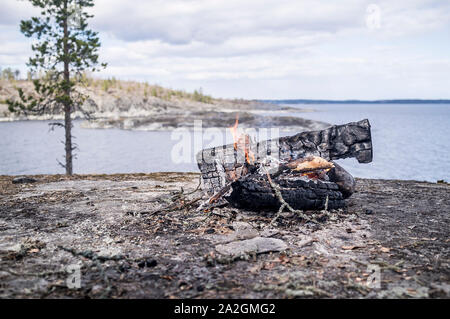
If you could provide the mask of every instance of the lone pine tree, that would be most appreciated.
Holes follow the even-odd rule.
[[[71,114],[77,110],[82,112],[85,116],[89,117],[89,113],[84,111],[82,106],[87,97],[76,88],[82,82],[83,74],[88,71],[93,72],[98,71],[100,67],[106,67],[106,64],[98,62],[98,52],[100,45],[98,33],[88,29],[87,19],[94,17],[83,10],[94,5],[93,0],[29,0],[33,6],[41,10],[40,16],[21,21],[20,28],[21,32],[27,37],[36,39],[31,46],[35,56],[30,57],[27,64],[32,74],[45,74],[33,80],[34,90],[31,94],[26,94],[22,89],[18,89],[19,98],[14,100],[7,100],[10,111],[26,114],[64,113],[64,123],[52,123],[65,128],[65,165],[66,174],[71,175],[73,171],[73,152],[75,148],[72,142],[72,123]]]

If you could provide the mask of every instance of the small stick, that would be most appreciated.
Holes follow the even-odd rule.
[[[229,182],[222,188],[216,193],[198,207],[197,210],[198,211],[206,209],[212,207],[212,205],[228,192],[231,188],[232,183],[250,174],[246,174]]]
[[[268,225],[268,227],[273,225],[274,222],[275,224],[275,222],[279,217],[283,211],[286,207],[286,204],[283,203],[280,207],[277,213]]]
[[[318,224],[318,221],[313,218],[311,218],[303,213],[303,211],[293,209],[284,199],[278,186],[274,183],[267,170],[264,167],[270,185],[274,191],[276,196],[282,205],[281,205],[279,210],[278,212],[271,224],[278,218],[282,211],[286,208],[293,213],[297,214],[299,217],[308,221]]]
[[[215,194],[207,201],[208,204],[212,204],[213,203],[219,199],[231,188],[231,183],[233,182],[231,182],[229,183],[221,189]]]
[[[184,194],[186,195],[190,195],[198,191],[201,185],[201,174],[199,177],[199,181],[197,186],[196,189],[191,192]]]

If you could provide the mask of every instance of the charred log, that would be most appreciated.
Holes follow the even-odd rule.
[[[272,179],[277,184],[285,201],[295,209],[304,210],[315,210],[324,209],[328,198],[328,209],[334,209],[341,208],[345,206],[344,198],[336,183],[319,180],[311,180],[306,177],[298,176],[281,175]],[[255,210],[270,209],[278,209],[281,205],[279,199],[276,197],[267,177],[259,174],[253,174],[242,179],[235,181],[232,185],[233,191],[227,199],[229,202],[239,207]]]
[[[284,137],[252,144],[249,148],[255,156],[255,161],[260,162],[269,156],[276,158],[283,162],[288,162],[308,156],[318,156],[327,160],[331,160],[350,157],[354,157],[361,163],[368,163],[372,161],[372,147],[370,127],[368,119],[357,122],[350,123],[343,125],[337,125],[321,131],[304,132],[288,137]],[[209,194],[213,194],[219,191],[229,182],[249,173],[247,169],[245,154],[236,150],[234,144],[201,150],[197,155],[197,162],[202,175],[202,188]]]
[[[333,163],[334,167],[327,173],[329,180],[337,184],[345,199],[349,197],[353,194],[355,190],[356,184],[355,180],[352,175],[339,165],[337,163]]]

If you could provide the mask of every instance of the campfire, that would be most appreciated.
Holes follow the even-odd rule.
[[[256,210],[278,208],[283,205],[298,210],[316,210],[340,208],[345,205],[345,200],[355,191],[355,181],[352,175],[332,160],[350,157],[354,157],[361,163],[368,163],[372,161],[372,147],[369,120],[334,126],[321,131],[303,132],[292,136],[256,143],[251,141],[251,137],[238,131],[238,117],[234,125],[230,130],[234,140],[233,144],[203,150],[197,154],[198,165],[202,174],[202,189],[211,196],[208,205],[224,199],[233,205]]]

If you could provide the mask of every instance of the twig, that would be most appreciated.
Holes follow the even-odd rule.
[[[283,211],[286,207],[286,204],[283,203],[280,207],[278,211],[274,217],[268,225],[267,227],[272,226],[279,217]]]
[[[63,123],[55,122],[51,123],[48,124],[50,128],[49,127],[49,132],[51,131],[55,131],[54,130],[56,126],[59,127],[63,127],[64,129],[65,125]]]
[[[182,206],[178,208],[180,209],[187,208],[191,206],[203,198],[203,196],[201,196],[196,198],[195,198],[187,203],[182,205]]]
[[[207,202],[209,204],[211,204],[215,202],[225,194],[231,187],[231,182],[230,182],[210,198]]]
[[[293,213],[297,214],[299,217],[305,220],[318,224],[317,220],[313,218],[311,218],[305,214],[304,214],[302,210],[296,210],[291,207],[284,199],[281,193],[279,186],[274,183],[267,170],[264,168],[268,178],[269,183],[281,204],[280,208],[274,219],[272,220],[270,224],[272,224],[278,218],[282,211],[286,208]]]
[[[231,186],[231,184],[235,181],[231,181],[233,182],[230,182],[226,185],[204,202],[197,208],[197,211],[200,211],[209,209],[216,206],[213,205],[224,195],[230,190]]]
[[[152,216],[160,212],[167,212],[176,209],[176,210],[180,210],[186,208],[188,208],[194,204],[204,198],[201,196],[196,198],[180,206],[178,203],[174,203],[169,205],[169,206],[159,209],[154,210],[149,212],[144,211],[140,212],[140,214],[145,215]]]
[[[201,185],[201,175],[199,175],[199,181],[197,186],[196,189],[191,192],[185,194],[185,195],[189,195],[193,194],[199,190]]]
[[[160,212],[166,212],[175,209],[179,210],[190,207],[191,206],[203,198],[203,195],[199,197],[197,197],[185,203],[180,206],[180,204],[173,201],[175,201],[180,200],[185,198],[185,196],[193,194],[199,190],[201,185],[201,177],[199,177],[199,182],[196,188],[192,191],[188,193],[184,193],[184,189],[182,187],[179,192],[172,196],[170,200],[174,202],[172,203],[171,204],[169,200],[166,201],[169,205],[163,208],[152,210],[154,211],[142,211],[138,214],[151,216],[156,214]]]

